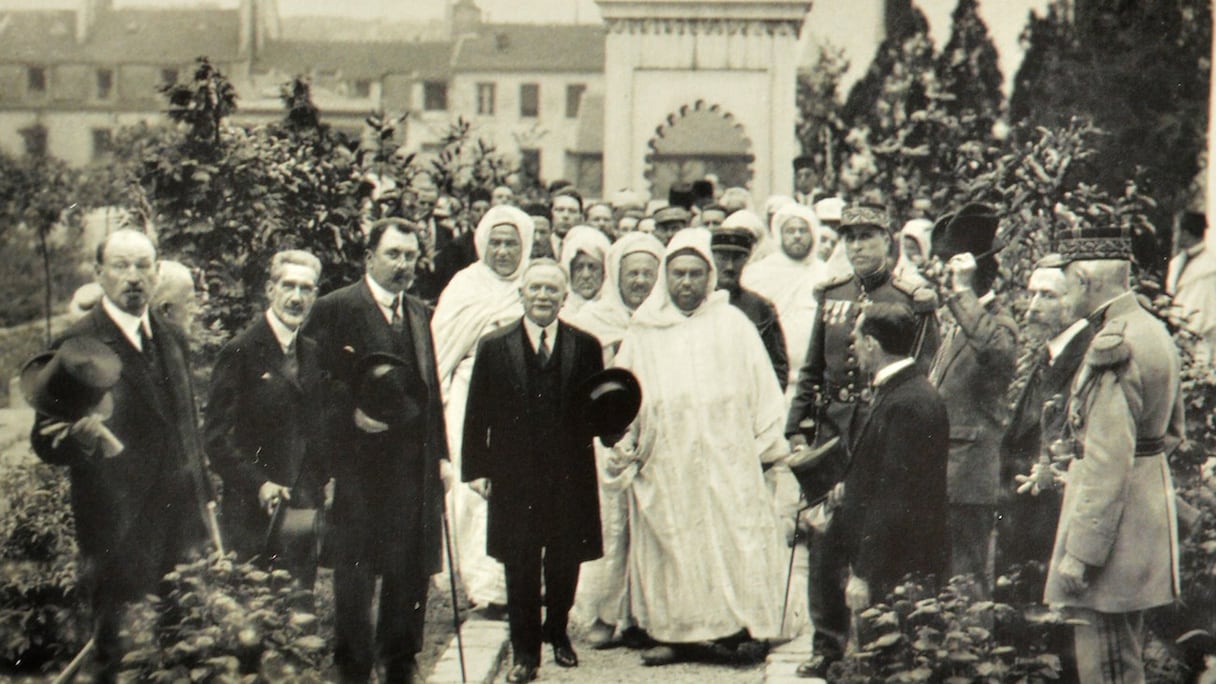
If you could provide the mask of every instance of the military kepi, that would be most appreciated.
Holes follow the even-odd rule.
[[[891,229],[891,221],[884,206],[872,203],[858,203],[846,206],[842,211],[840,225],[838,229],[842,235],[854,227],[867,226],[872,226],[889,233]]]
[[[1105,223],[1096,226],[1085,224],[1074,225],[1058,230],[1055,236],[1053,254],[1043,260],[1043,267],[1060,267],[1075,261],[1104,260],[1133,260],[1133,243],[1130,230],[1121,226]]]

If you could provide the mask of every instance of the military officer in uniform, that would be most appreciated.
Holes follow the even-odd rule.
[[[882,206],[861,204],[844,208],[839,231],[852,271],[826,280],[815,292],[819,307],[805,361],[801,369],[785,430],[792,452],[790,463],[809,502],[825,494],[844,476],[850,457],[847,448],[853,431],[863,422],[870,394],[870,378],[861,370],[851,334],[857,318],[868,302],[902,303],[912,308],[918,322],[911,352],[923,374],[936,353],[939,339],[936,318],[937,298],[933,289],[891,276],[892,221]],[[808,590],[811,618],[816,627],[814,635],[815,658],[799,667],[799,676],[822,678],[831,664],[842,657],[848,634],[832,634],[818,626],[842,623],[837,616],[848,610],[832,583],[829,554],[820,525],[812,532]]]
[[[1178,597],[1178,553],[1174,496],[1167,456],[1182,438],[1184,427],[1179,355],[1164,324],[1141,306],[1130,288],[1131,238],[1120,227],[1070,229],[1058,242],[1056,250],[1066,278],[1064,301],[1076,316],[1085,316],[1096,332],[1071,388],[1066,411],[1066,438],[1071,452],[1061,510],[1045,591],[1045,602],[1066,610],[1073,619],[1078,673],[1081,682],[1145,682],[1142,653],[1145,610],[1173,603]],[[1052,466],[1036,466],[1039,475]]]

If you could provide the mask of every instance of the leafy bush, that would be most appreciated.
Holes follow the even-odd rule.
[[[854,627],[859,648],[832,667],[827,680],[844,684],[877,684],[887,682],[1039,682],[1058,678],[1062,667],[1057,653],[1066,623],[1061,614],[1039,606],[1018,607],[994,601],[973,601],[970,581],[962,577],[953,579],[938,595],[926,590],[926,583],[914,577],[894,589],[884,601],[857,615]]]
[[[7,467],[0,478],[0,500],[6,502],[7,508],[0,519],[0,671],[25,672],[47,671],[74,654],[83,644],[89,633],[85,600],[76,587],[77,557],[67,478],[59,468],[39,463],[24,463]]]
[[[178,567],[163,579],[162,598],[150,599],[136,607],[132,632],[141,639],[123,659],[123,672],[139,681],[164,682],[191,681],[224,682],[282,681],[322,682],[333,647],[321,633],[321,622],[312,609],[315,599],[311,591],[305,590],[284,570],[265,571],[250,563],[234,564],[235,553],[225,557],[216,554]]]

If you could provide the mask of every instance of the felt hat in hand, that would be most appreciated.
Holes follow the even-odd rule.
[[[592,375],[580,384],[574,396],[572,416],[577,425],[596,437],[616,436],[624,432],[637,416],[642,397],[641,387],[636,377],[628,370],[621,368],[609,368]]]
[[[376,352],[364,356],[356,366],[354,395],[357,408],[371,418],[395,428],[404,426],[419,418],[428,399],[428,390],[415,369],[401,357],[388,353]]]
[[[122,369],[121,359],[112,349],[95,338],[82,336],[66,339],[57,350],[40,353],[25,363],[20,374],[20,386],[27,403],[38,412],[63,421],[73,422],[93,413],[120,378]]]

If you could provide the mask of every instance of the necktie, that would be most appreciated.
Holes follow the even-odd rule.
[[[283,370],[287,377],[293,381],[298,383],[299,367],[298,357],[296,353],[296,348],[295,339],[293,339],[284,355],[283,364]]]
[[[145,361],[154,368],[157,366],[157,356],[154,342],[152,337],[141,323],[140,330],[140,336],[141,354]]]
[[[547,341],[547,330],[542,329],[537,352],[537,356],[539,361],[542,366],[547,365],[550,357],[550,350]]]
[[[401,307],[402,305],[400,296],[399,296],[393,300],[392,309],[391,327],[398,333],[403,332],[404,326],[404,322],[401,313]]]

